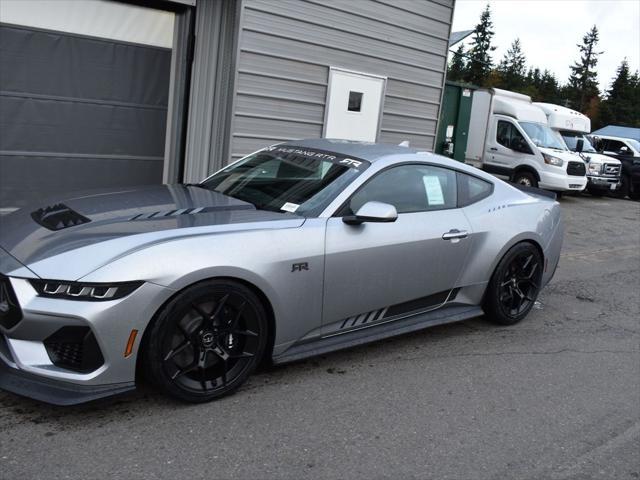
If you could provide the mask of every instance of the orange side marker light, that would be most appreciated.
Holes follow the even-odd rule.
[[[138,332],[138,330],[134,329],[133,329],[130,334],[128,340],[124,354],[124,357],[127,358],[131,356],[133,351],[133,349]]]

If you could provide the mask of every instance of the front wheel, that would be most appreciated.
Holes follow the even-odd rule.
[[[514,177],[513,182],[524,186],[538,188],[538,183],[536,177],[531,173],[527,171],[521,171],[515,173]]]
[[[227,280],[210,280],[190,287],[180,293],[166,305],[152,325],[143,352],[144,362],[153,382],[168,394],[182,400],[196,403],[210,401],[230,393],[239,387],[256,367],[266,349],[267,329],[267,317],[261,302],[251,290],[239,283]]]
[[[500,325],[512,325],[522,320],[529,312],[533,306],[541,288],[542,274],[542,257],[536,247],[530,243],[524,242],[516,245],[507,252],[498,264],[490,281],[485,295],[484,310],[490,320]]]

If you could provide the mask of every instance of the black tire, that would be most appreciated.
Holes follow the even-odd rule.
[[[543,262],[541,254],[535,246],[527,242],[522,242],[511,248],[500,261],[493,274],[485,294],[484,308],[487,318],[493,322],[502,325],[513,325],[522,320],[529,312],[533,306],[540,290],[543,270]]]
[[[630,178],[628,178],[629,182],[629,188],[628,195],[630,199],[635,200],[640,200],[640,185],[632,183]]]
[[[519,171],[514,174],[513,181],[514,183],[526,186],[537,188],[538,186],[538,182],[535,176],[531,173],[527,171]]]
[[[256,295],[246,286],[230,280],[209,280],[187,288],[176,296],[164,307],[150,327],[143,349],[143,361],[151,381],[169,395],[184,401],[196,403],[211,401],[233,392],[245,381],[261,360],[266,347],[268,332],[267,316],[264,307]]]
[[[621,185],[619,189],[615,192],[615,196],[620,198],[624,198],[631,195],[631,179],[629,175],[623,174],[621,178]]]
[[[587,190],[589,194],[595,197],[601,197],[605,195],[606,193],[606,191],[601,189],[589,188]]]

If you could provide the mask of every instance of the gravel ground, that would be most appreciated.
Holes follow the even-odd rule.
[[[0,392],[0,479],[190,479],[347,478],[494,479],[640,479],[640,202],[582,196],[561,199],[568,230],[557,275],[542,293],[539,306],[521,323],[512,327],[495,327],[480,318],[264,371],[254,376],[237,394],[214,403],[196,406],[177,403],[145,387],[127,396],[87,406],[60,409]]]

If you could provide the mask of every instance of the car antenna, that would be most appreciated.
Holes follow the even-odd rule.
[[[410,145],[410,144],[409,140],[405,140],[400,143],[397,145],[403,147],[407,147],[407,149]]]

